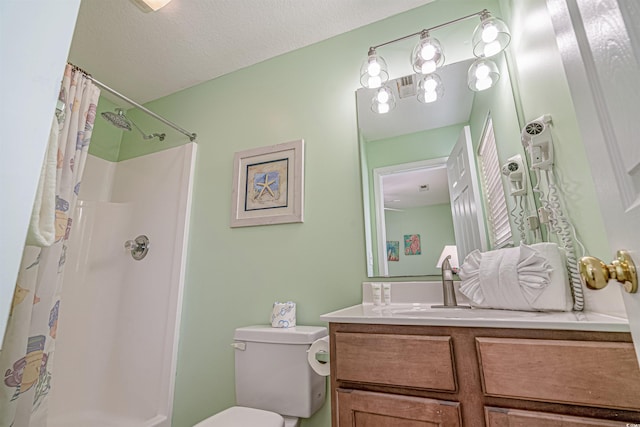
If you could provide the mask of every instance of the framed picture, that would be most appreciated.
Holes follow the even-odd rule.
[[[404,235],[404,243],[405,255],[421,255],[421,249],[420,234],[411,234],[409,235]]]
[[[239,227],[299,222],[303,222],[304,172],[304,140],[295,141],[237,152],[234,156],[234,169],[232,195],[231,227]]]
[[[398,262],[399,260],[399,241],[387,241],[387,260],[390,261]]]

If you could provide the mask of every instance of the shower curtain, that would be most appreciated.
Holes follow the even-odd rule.
[[[58,311],[63,308],[60,299],[67,244],[73,221],[73,215],[93,127],[100,90],[80,71],[68,64],[65,69],[58,104],[60,108],[53,121],[48,150],[55,154],[45,158],[28,237],[19,271],[10,312],[7,329],[0,355],[0,401],[0,427],[23,427],[46,426],[48,394],[51,388],[57,327]],[[51,232],[38,233],[39,228],[51,227]],[[47,189],[51,189],[51,200],[47,200]],[[53,161],[54,167],[48,168]]]

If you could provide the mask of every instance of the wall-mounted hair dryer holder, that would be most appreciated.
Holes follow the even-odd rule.
[[[525,196],[527,193],[527,172],[524,165],[524,161],[521,155],[518,154],[508,159],[501,169],[502,174],[508,177],[509,181],[509,196]]]
[[[532,169],[549,170],[553,165],[553,146],[550,125],[552,121],[550,115],[546,114],[526,124],[521,135],[523,145],[530,156]]]

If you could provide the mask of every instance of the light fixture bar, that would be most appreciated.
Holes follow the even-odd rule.
[[[461,17],[441,24],[435,26],[430,28],[424,29],[419,31],[402,37],[373,46],[369,49],[376,49],[380,47],[384,46],[416,36],[437,29],[471,18],[482,15],[490,12],[486,9],[482,9],[484,10],[478,12]]]
[[[378,90],[372,101],[371,109],[381,115],[390,112],[396,104],[393,95],[385,85],[389,77],[386,61],[375,51],[381,47],[420,35],[420,40],[414,47],[410,57],[412,68],[418,74],[423,76],[418,85],[418,101],[425,103],[435,102],[444,95],[444,91],[440,77],[434,72],[445,64],[445,56],[440,41],[436,38],[431,36],[429,32],[475,17],[480,17],[480,23],[476,27],[471,38],[474,56],[478,58],[472,65],[467,74],[467,82],[469,89],[476,92],[489,89],[496,84],[500,76],[498,68],[492,60],[488,59],[502,52],[509,44],[511,37],[508,27],[501,19],[492,16],[487,9],[479,11],[370,47],[367,58],[363,63],[360,70],[360,83],[365,88]]]

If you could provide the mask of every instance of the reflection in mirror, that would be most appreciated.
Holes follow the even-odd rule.
[[[374,169],[373,174],[377,240],[386,244],[377,246],[377,252],[374,259],[382,276],[408,276],[428,274],[439,274],[436,264],[442,248],[447,245],[454,245],[455,241],[446,166],[447,157],[418,162],[414,162]],[[428,241],[420,240],[428,236]],[[424,218],[433,218],[426,222]]]
[[[486,184],[480,184],[481,201],[467,208],[477,214],[481,236],[478,242],[470,244],[460,256],[461,262],[469,251],[475,248],[484,250],[530,240],[530,236],[518,226],[528,217],[535,215],[535,206],[531,193],[529,180],[523,179],[522,184],[526,190],[511,197],[509,175],[500,173],[509,158],[519,155],[525,158],[520,139],[520,133],[508,69],[503,55],[496,59],[501,76],[497,86],[482,92],[471,92],[467,86],[467,72],[474,58],[447,65],[438,70],[444,89],[443,97],[432,103],[424,103],[416,101],[417,75],[409,75],[390,81],[388,85],[395,97],[396,107],[384,115],[372,111],[372,101],[375,90],[362,88],[356,92],[367,242],[367,269],[369,277],[439,275],[437,260],[445,245],[457,244],[460,253],[460,224],[455,225],[450,200],[434,198],[440,202],[422,202],[424,193],[436,192],[435,177],[421,174],[444,169],[442,165],[450,155],[459,138],[466,133],[470,139],[470,149],[476,157],[482,141],[487,140],[489,116],[493,123],[491,135],[495,140],[496,159],[493,166],[498,171],[486,179],[499,182],[497,188],[506,188],[505,195],[510,234],[508,239],[499,241],[492,234],[493,224],[486,219],[491,210],[487,205]],[[482,163],[474,159],[469,166],[480,168],[473,178],[482,183]],[[419,236],[420,254],[415,254],[409,247],[405,253],[405,246],[417,241],[413,236]],[[392,182],[400,180],[404,188],[400,195],[391,193]]]

